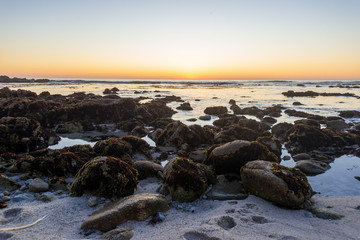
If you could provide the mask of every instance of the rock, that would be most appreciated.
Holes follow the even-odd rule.
[[[134,193],[134,190],[137,186],[137,171],[127,163],[118,158],[108,157],[97,157],[86,163],[79,171],[75,177],[70,189],[71,195],[76,196],[80,196],[85,193],[90,195],[109,198],[116,197],[123,197]]]
[[[34,178],[29,184],[29,190],[32,192],[37,193],[42,192],[46,192],[49,188],[49,184],[44,181],[43,180],[39,178]]]
[[[303,105],[301,102],[293,102],[293,105],[296,106]]]
[[[236,103],[237,102],[233,99],[230,99],[229,102],[230,105],[235,105]]]
[[[249,128],[236,125],[232,125],[226,127],[221,131],[214,136],[214,142],[217,143],[225,143],[230,142],[236,140],[243,140],[252,141],[256,140],[258,136],[257,132]]]
[[[207,144],[212,143],[213,135],[213,131],[206,127],[202,127],[199,125],[195,125],[187,126],[179,121],[175,121],[166,126],[166,127],[158,137],[156,140],[157,145],[162,146],[171,146],[179,148],[184,144],[188,144],[192,148],[200,145],[201,144]]]
[[[274,153],[270,152],[268,148],[262,144],[257,142],[252,142],[241,140],[236,140],[231,142],[210,148],[207,153],[207,157],[204,162],[204,163],[208,165],[212,165],[215,170],[216,174],[221,174],[232,173],[239,174],[240,168],[250,161],[260,159],[273,162],[279,162],[279,159]]]
[[[344,216],[334,211],[327,208],[312,208],[311,211],[316,217],[323,219],[338,220],[344,217]]]
[[[82,124],[79,122],[65,122],[67,123],[57,125],[55,128],[55,132],[58,133],[73,133],[84,132],[84,130]]]
[[[249,192],[267,200],[277,205],[292,208],[303,208],[309,207],[312,194],[312,189],[307,180],[306,176],[300,171],[295,168],[288,168],[278,164],[266,161],[257,160],[249,162],[241,169],[241,178],[244,186]]]
[[[349,124],[348,124],[343,120],[331,120],[333,121],[328,121],[327,123],[327,127],[333,129],[338,130],[342,130],[346,129],[350,127]]]
[[[359,118],[360,116],[360,111],[351,110],[348,110],[344,111],[340,111],[340,116],[346,118]]]
[[[144,193],[142,194],[138,194],[132,195],[111,203],[107,204],[103,207],[93,212],[91,216],[82,223],[81,229],[95,229],[100,231],[105,232],[109,231],[113,229],[118,225],[130,220],[134,220],[141,221],[154,214],[158,212],[165,212],[170,208],[168,203],[166,199],[163,195],[157,194]]]
[[[41,129],[40,123],[38,121],[30,119],[23,117],[4,117],[0,119],[0,146],[4,146],[9,151],[17,153],[33,151],[37,149],[44,148],[48,147],[48,140],[49,138]]]
[[[190,106],[190,103],[182,103],[179,107],[175,108],[179,110],[183,110],[190,111],[194,109]]]
[[[210,191],[206,194],[207,198],[207,199],[214,200],[240,200],[244,199],[248,196],[240,182],[236,180],[232,181],[228,180],[224,175],[219,175],[218,174],[216,183],[215,183]]]
[[[12,179],[0,173],[0,188],[2,192],[4,191],[10,191],[14,191],[20,188],[21,186],[21,185]],[[5,192],[4,192],[4,196],[5,194]]]
[[[103,94],[112,94],[112,91],[110,89],[106,88],[103,92]]]
[[[198,120],[195,118],[190,118],[185,121],[193,122],[196,122]]]
[[[113,230],[107,232],[102,235],[100,239],[113,240],[128,240],[132,238],[133,236],[133,231],[132,233],[133,227],[123,227],[121,228],[117,228]]]
[[[324,162],[312,160],[299,160],[301,161],[297,161],[295,167],[297,168],[307,175],[311,175],[309,176],[321,174],[325,172],[331,168],[329,164]]]
[[[190,232],[186,232],[183,236],[184,239],[187,240],[221,240],[220,238],[216,237],[211,237],[204,233],[200,232],[192,231],[188,231]]]
[[[205,155],[205,150],[203,149],[199,149],[191,152],[190,151],[189,158],[195,162],[200,163],[202,163],[204,161]]]
[[[133,153],[137,152],[145,155],[148,159],[152,159],[152,156],[150,150],[150,146],[146,141],[141,138],[136,136],[129,135],[121,138],[121,140],[123,140],[131,144],[132,150]]]
[[[354,178],[359,181],[360,181],[360,176],[355,176]]]
[[[211,169],[204,165],[199,163],[195,163],[189,159],[185,158],[178,157],[171,160],[168,163],[164,168],[164,172],[163,183],[165,187],[167,187],[174,201],[185,202],[191,202],[197,199],[206,191],[207,187],[215,182],[215,176]]]
[[[90,207],[94,207],[98,205],[98,198],[93,196],[94,197],[90,197],[87,202],[88,206]]]
[[[211,120],[211,116],[209,115],[203,115],[205,116],[200,116],[199,119],[205,121],[210,121]]]
[[[280,158],[282,153],[282,148],[281,144],[279,140],[275,139],[272,137],[264,136],[266,137],[259,137],[256,141],[264,145],[272,152],[278,157]]]
[[[273,126],[271,129],[272,134],[276,137],[284,138],[286,134],[286,132],[294,125],[289,123],[283,122],[281,123],[279,123]]]
[[[162,178],[163,172],[163,167],[159,164],[149,161],[137,161],[135,162],[134,162],[133,166],[138,172],[138,179],[141,180],[150,177],[158,177]]]
[[[328,129],[321,129],[317,127],[303,124],[296,124],[288,131],[285,140],[287,140],[286,147],[293,153],[309,152],[314,150],[318,150],[327,151],[329,148],[331,152],[342,152],[344,146],[353,145],[355,142],[351,135],[344,133],[338,132],[334,130]]]
[[[225,113],[229,112],[228,111],[227,107],[221,106],[215,106],[213,107],[207,107],[204,111],[205,114],[214,115],[219,115]]]
[[[294,154],[293,159],[294,161],[307,160],[308,160],[312,157],[308,154],[306,153],[299,153],[295,155]]]
[[[102,156],[111,156],[119,158],[121,158],[124,160],[131,159],[132,153],[132,148],[131,144],[124,140],[117,138],[112,137],[105,140],[101,140],[97,142],[96,143],[93,148],[96,153]]]
[[[48,194],[42,194],[38,196],[34,199],[36,200],[46,202],[50,202],[54,200],[56,198],[52,195]]]
[[[22,194],[15,195],[12,199],[12,200],[14,203],[22,201],[29,201],[33,200],[34,196],[33,194],[27,193],[20,193]]]
[[[286,156],[283,156],[282,160],[286,161],[291,159],[292,158],[288,155],[284,155]]]

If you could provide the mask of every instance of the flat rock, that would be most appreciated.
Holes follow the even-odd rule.
[[[132,238],[133,236],[133,231],[132,233],[133,227],[124,227],[122,228],[117,228],[106,233],[102,235],[100,239],[115,240],[128,240]]]
[[[323,219],[338,220],[344,217],[344,216],[330,209],[326,208],[312,208],[311,212],[317,217]]]
[[[216,183],[211,190],[211,191],[206,194],[206,195],[208,199],[217,200],[241,200],[247,198],[248,195],[246,194],[244,189],[242,185],[239,181],[230,181],[226,179],[224,175],[221,175],[217,176],[217,181]]]
[[[309,154],[305,153],[301,153],[294,155],[293,158],[294,161],[307,160],[311,158]]]
[[[114,202],[107,204],[103,207],[93,212],[91,216],[86,220],[85,220],[81,226],[81,229],[95,229],[100,231],[105,232],[109,231],[113,229],[118,225],[130,220],[134,220],[141,221],[154,214],[158,212],[165,212],[170,208],[165,196],[159,194],[155,194],[143,193],[129,196]]]
[[[49,184],[44,181],[43,180],[39,178],[36,178],[32,180],[29,184],[29,190],[32,192],[38,193],[39,192],[44,192],[48,190],[49,188]]]
[[[297,161],[295,167],[299,169],[307,175],[314,175],[321,174],[325,172],[331,168],[329,164],[324,162],[313,160],[299,160],[301,161]]]

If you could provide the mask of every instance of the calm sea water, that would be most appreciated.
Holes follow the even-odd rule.
[[[338,116],[340,110],[355,110],[360,111],[360,99],[353,97],[300,97],[288,98],[280,93],[290,90],[299,91],[309,91],[333,93],[351,93],[360,96],[360,88],[346,88],[346,86],[360,86],[360,81],[300,81],[278,81],[210,80],[103,80],[57,80],[53,82],[44,84],[0,84],[0,87],[7,86],[13,89],[25,89],[40,93],[47,90],[52,94],[61,94],[66,95],[78,92],[94,93],[101,95],[106,88],[118,87],[120,97],[149,97],[142,102],[148,101],[159,95],[164,96],[171,95],[180,96],[185,102],[189,102],[194,110],[190,111],[179,111],[173,115],[173,119],[181,121],[189,125],[194,124],[205,125],[210,124],[217,119],[214,115],[210,121],[203,121],[198,119],[199,116],[204,115],[204,108],[211,106],[223,106],[230,107],[229,100],[233,99],[241,108],[255,106],[264,108],[279,104],[287,108],[325,116]],[[325,173],[314,177],[308,177],[313,189],[323,195],[360,195],[360,182],[353,177],[360,176],[360,158],[352,156],[343,156],[336,159],[331,165],[331,169]],[[52,148],[58,148],[75,144],[83,144],[88,143],[83,139],[68,136],[63,138],[59,145]],[[293,122],[300,118],[290,117],[284,113],[281,117],[277,119],[278,123],[283,122]],[[175,110],[182,103],[176,102],[167,104]],[[294,166],[294,161],[290,160],[281,163],[290,167]],[[352,118],[345,121],[357,123],[360,119]],[[189,118],[196,118],[197,122],[188,122]],[[297,101],[304,105],[296,106],[292,105]],[[257,119],[252,116],[245,116],[249,118]],[[287,153],[285,149],[283,154]]]

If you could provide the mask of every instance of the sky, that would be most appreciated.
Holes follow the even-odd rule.
[[[43,0],[0,0],[0,75],[46,78],[145,78],[188,79],[360,79],[360,0],[239,0],[235,1],[225,0],[135,0],[127,1],[63,0],[59,1]]]

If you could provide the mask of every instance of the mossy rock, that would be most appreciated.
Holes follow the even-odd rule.
[[[264,145],[258,142],[254,141],[253,142],[241,140],[236,140],[231,142],[220,145],[216,145],[211,147],[207,152],[207,156],[203,163],[207,165],[212,165],[217,175],[218,174],[223,174],[232,173],[239,174],[240,168],[250,161],[257,160],[259,159],[277,163],[281,160]]]
[[[253,194],[272,202],[277,205],[292,208],[308,208],[311,206],[310,199],[313,193],[312,189],[307,179],[306,175],[296,168],[289,168],[276,163],[259,160],[251,161],[241,168],[241,176],[243,184],[246,190]]]
[[[206,190],[209,185],[215,183],[216,180],[215,175],[211,169],[205,165],[199,163],[195,163],[191,160],[187,158],[178,157],[173,159],[165,166],[164,171],[163,184],[168,188],[173,200],[181,202],[191,202],[199,198]]]
[[[105,140],[101,140],[96,143],[93,148],[96,153],[103,156],[111,156],[121,158],[124,160],[129,158],[129,156],[132,156],[132,148],[131,144],[126,141],[116,138],[112,137]]]
[[[121,140],[123,140],[127,142],[131,145],[133,153],[134,152],[138,152],[144,154],[147,158],[152,159],[152,156],[150,150],[150,146],[146,141],[139,137],[131,135],[129,135],[121,138]]]
[[[78,172],[71,186],[70,191],[72,196],[80,196],[85,193],[91,195],[109,198],[119,198],[133,194],[137,186],[137,180],[138,172],[132,166],[118,158],[107,156],[109,157],[98,157],[86,163]]]
[[[93,148],[89,145],[72,145],[74,146],[66,147],[60,150],[62,152],[71,152],[77,155],[81,160],[85,162],[89,161],[95,157],[96,155]]]

